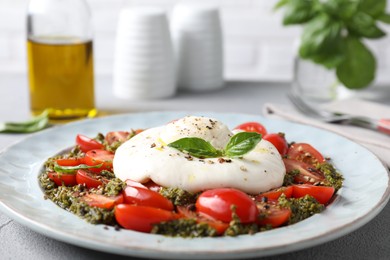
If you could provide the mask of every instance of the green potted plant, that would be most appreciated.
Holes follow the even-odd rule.
[[[380,23],[390,24],[390,15],[386,13],[387,0],[281,0],[276,4],[276,9],[284,9],[283,22],[284,25],[302,25],[303,29],[298,52],[298,56],[302,59],[311,61],[323,67],[334,71],[339,82],[349,89],[362,89],[368,87],[375,80],[377,64],[375,57],[369,48],[365,45],[365,39],[378,39],[383,37],[387,34],[380,28]]]

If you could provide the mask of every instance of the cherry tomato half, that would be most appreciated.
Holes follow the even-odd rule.
[[[105,139],[109,145],[114,144],[112,143],[120,142],[121,143],[125,141],[129,138],[130,134],[130,132],[124,131],[111,131],[106,134]]]
[[[75,166],[86,163],[85,162],[84,157],[73,157],[69,158],[61,158],[56,160],[57,164],[61,166]]]
[[[158,192],[160,191],[162,187],[158,184],[154,182],[151,180],[143,184],[147,187],[147,188],[153,191]]]
[[[159,208],[126,204],[120,204],[115,207],[114,212],[115,218],[119,225],[127,229],[143,232],[149,232],[153,229],[153,224],[161,223],[161,222],[173,220],[178,218],[176,214],[171,211],[164,210]]]
[[[73,186],[77,184],[76,179],[76,174],[70,173],[65,173],[49,172],[48,174],[48,178],[52,180],[57,186],[63,186],[61,185],[69,186]]]
[[[78,171],[77,169],[76,180],[78,184],[80,184],[84,185],[88,188],[96,188],[102,185],[104,184],[102,183],[108,183],[108,180],[99,175],[95,173],[90,172],[85,170],[79,169]]]
[[[282,225],[288,221],[291,215],[291,209],[287,208],[280,207],[276,202],[269,202],[265,203],[260,201],[257,205],[259,212],[259,218],[257,222],[260,225],[270,225],[274,228]]]
[[[127,178],[126,183],[128,186],[142,188],[151,190],[158,193],[161,190],[161,186],[157,184],[151,180],[145,183],[141,183],[128,179]]]
[[[136,135],[144,131],[146,129],[137,129],[133,130],[133,133]]]
[[[81,151],[86,152],[93,149],[104,149],[104,145],[95,140],[84,135],[78,134],[76,137],[76,144],[80,146]]]
[[[201,216],[195,212],[191,211],[186,208],[182,206],[177,206],[177,211],[179,216],[188,219],[195,219],[197,223],[204,223],[215,229],[218,235],[222,235],[226,230],[229,226],[229,224],[224,222],[205,217],[206,216]]]
[[[232,206],[236,207],[235,212],[240,219],[242,223],[250,223],[255,221],[257,217],[258,211],[255,202],[245,193],[239,190],[230,188],[219,188],[217,189],[207,190],[201,194],[198,198],[196,202],[196,207],[199,214],[208,216],[214,219],[222,221],[227,223],[232,220]]]
[[[267,134],[267,131],[265,127],[261,124],[257,122],[248,122],[241,124],[240,124],[233,129],[240,130],[247,132],[256,132],[262,135],[263,136]]]
[[[325,177],[323,173],[315,168],[315,167],[309,164],[302,162],[290,159],[283,159],[284,165],[285,163],[286,171],[289,172],[294,170],[298,170],[299,174],[294,177],[294,181],[299,184],[313,184],[321,182],[325,180]]]
[[[139,187],[131,186],[127,186],[124,190],[123,192],[125,204],[133,204],[152,207],[159,208],[167,210],[173,210],[173,205],[171,201],[163,196],[161,194],[151,190]]]
[[[141,188],[148,189],[146,186],[141,183],[134,181],[130,179],[128,179],[125,181],[127,185],[128,186]]]
[[[287,155],[289,159],[293,159],[296,160],[312,165],[316,165],[316,164],[325,162],[325,160],[321,153],[319,151],[309,144],[305,143],[296,143],[291,145],[288,151]]]
[[[298,198],[302,197],[306,195],[309,195],[315,198],[319,203],[323,204],[327,204],[332,197],[335,191],[336,190],[332,187],[322,186],[317,186],[305,184],[301,184],[303,185],[294,185],[293,192],[293,196],[294,198]]]
[[[92,194],[87,194],[80,198],[83,201],[89,205],[89,206],[103,208],[107,209],[111,209],[116,205],[123,203],[123,196],[120,194],[116,196],[107,196],[99,194],[94,194],[90,193]]]
[[[94,150],[89,150],[85,155],[85,163],[90,166],[95,166],[101,164],[102,164],[102,166],[98,168],[90,168],[91,171],[96,172],[100,172],[103,170],[112,170],[114,154],[106,150],[96,149],[92,149]]]
[[[285,194],[286,198],[290,198],[292,196],[293,190],[293,186],[288,186],[286,187],[282,187],[278,188],[259,194],[255,197],[255,200],[261,202],[265,196],[268,200],[276,200],[283,194]]]
[[[275,146],[279,153],[283,156],[287,154],[288,148],[288,144],[283,133],[272,133],[268,134],[267,133],[264,137],[263,135],[263,139],[268,141],[270,142]]]

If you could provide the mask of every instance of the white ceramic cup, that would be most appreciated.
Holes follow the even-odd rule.
[[[174,48],[177,71],[177,81],[180,88],[196,91],[203,91],[221,89],[224,85],[224,58],[222,29],[219,11],[216,7],[206,5],[194,4],[178,4],[173,10],[171,20],[171,29]]]
[[[174,95],[176,91],[174,56],[169,26],[165,10],[145,7],[132,7],[121,10],[119,17],[116,40],[114,61],[113,82],[113,87],[114,95],[120,98],[131,99],[166,98]]]

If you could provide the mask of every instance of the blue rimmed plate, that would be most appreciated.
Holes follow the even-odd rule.
[[[200,259],[210,259],[217,258],[232,259],[279,254],[309,247],[335,239],[361,227],[377,215],[386,204],[390,196],[389,173],[380,161],[373,154],[363,147],[347,139],[326,131],[311,127],[283,121],[267,119],[257,115],[198,112],[148,112],[113,116],[77,122],[46,130],[33,135],[2,151],[0,155],[0,209],[22,224],[44,235],[72,244],[101,251],[133,256],[171,259],[175,258]],[[252,235],[244,235],[236,237],[202,238],[187,239],[140,233],[126,230],[117,231],[113,228],[107,228],[103,225],[93,225],[60,208],[49,200],[45,200],[37,178],[43,163],[49,157],[74,144],[75,136],[79,133],[94,137],[99,132],[154,127],[187,115],[196,115],[213,117],[225,123],[231,128],[243,122],[256,121],[263,123],[270,132],[285,132],[289,141],[309,142],[326,156],[332,158],[332,162],[345,178],[344,185],[331,205],[323,212],[296,224]]]

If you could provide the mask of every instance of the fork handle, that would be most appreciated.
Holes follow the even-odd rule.
[[[390,135],[390,119],[380,119],[378,122],[377,128],[380,132],[385,133]]]

